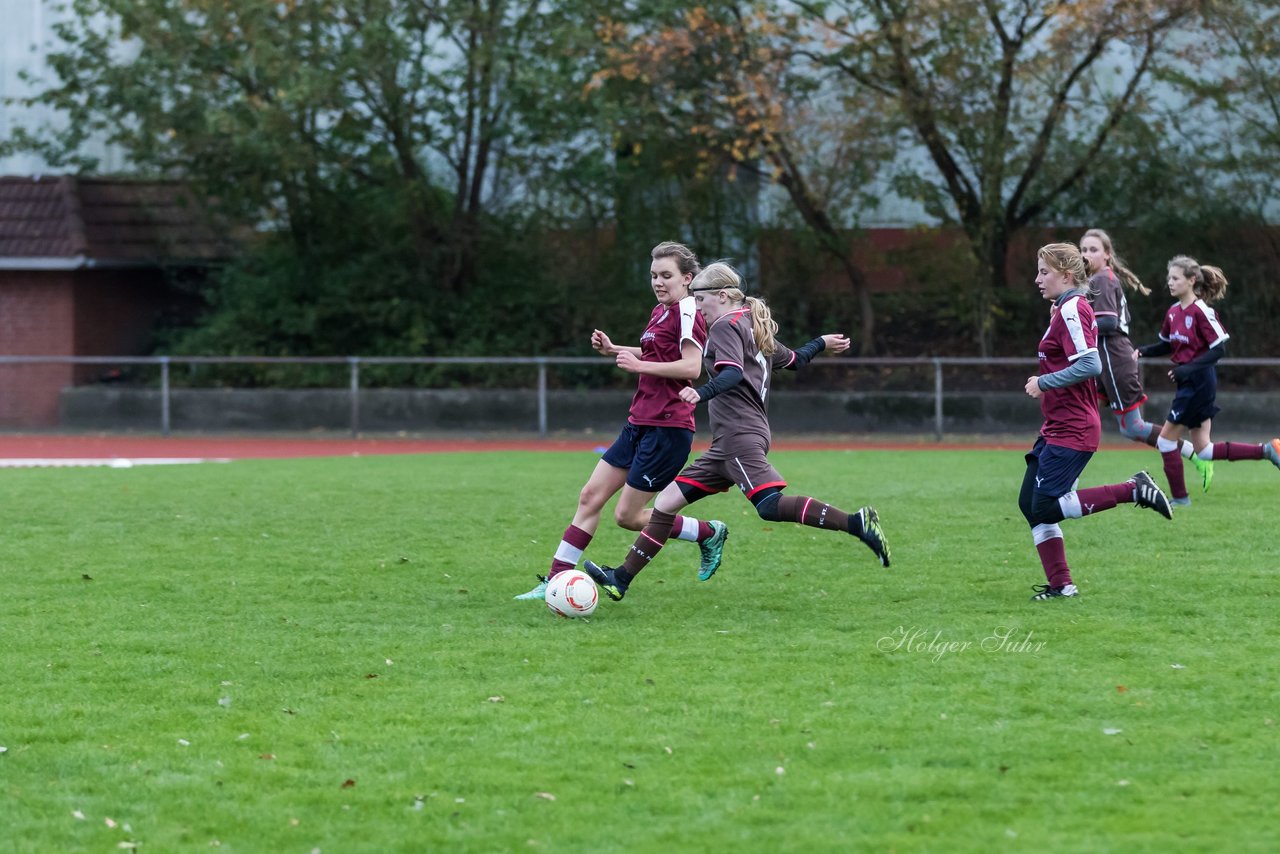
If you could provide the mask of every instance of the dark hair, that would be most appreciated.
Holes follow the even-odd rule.
[[[701,268],[697,258],[693,251],[683,244],[671,241],[666,241],[655,246],[651,252],[651,259],[656,260],[663,258],[672,258],[676,260],[677,266],[681,273],[694,276],[700,272]]]

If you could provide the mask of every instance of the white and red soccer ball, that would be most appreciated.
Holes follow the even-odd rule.
[[[583,571],[575,569],[561,572],[549,580],[545,595],[545,600],[548,607],[553,613],[566,618],[588,617],[596,609],[599,599],[599,591],[593,580]]]

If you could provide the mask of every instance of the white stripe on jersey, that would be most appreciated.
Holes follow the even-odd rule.
[[[680,335],[679,342],[682,348],[683,341],[688,340],[696,344],[700,352],[704,350],[703,345],[698,342],[694,336],[695,321],[697,316],[696,300],[692,295],[681,299],[679,303],[680,321]]]
[[[1072,355],[1068,356],[1068,360],[1073,362],[1087,353],[1096,352],[1096,348],[1088,346],[1084,335],[1079,312],[1079,306],[1082,296],[1076,296],[1063,303],[1059,308],[1059,316],[1063,319],[1070,336],[1076,352]]]
[[[1218,345],[1228,340],[1230,336],[1225,331],[1217,317],[1215,310],[1201,299],[1195,301],[1196,306],[1199,307],[1209,323],[1217,338],[1207,345],[1211,348]]]

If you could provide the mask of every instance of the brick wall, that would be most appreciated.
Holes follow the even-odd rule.
[[[0,353],[7,355],[67,355],[74,351],[74,296],[72,275],[66,272],[0,271]],[[55,426],[57,422],[59,396],[63,387],[71,384],[72,374],[71,365],[0,365],[0,427],[11,428]]]

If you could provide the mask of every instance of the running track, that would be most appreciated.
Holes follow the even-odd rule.
[[[573,439],[411,439],[381,438],[359,439],[235,437],[182,437],[34,435],[0,434],[0,460],[15,460],[208,459],[251,459],[499,451],[595,451],[613,437]],[[990,443],[888,442],[858,438],[782,439],[776,442],[773,450],[891,450],[896,451],[1027,450],[1035,437],[1030,434],[1024,441],[1006,440]],[[1109,445],[1117,449],[1129,449],[1133,443]],[[695,451],[704,448],[706,443],[695,443]]]

